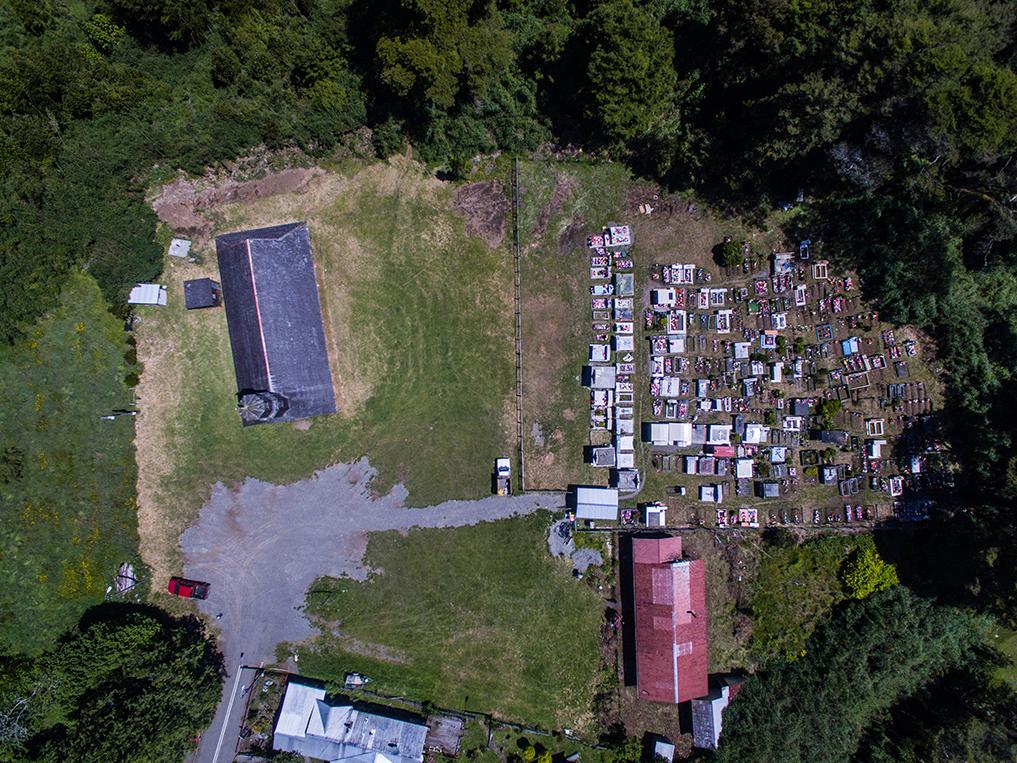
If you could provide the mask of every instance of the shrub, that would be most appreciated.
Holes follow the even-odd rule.
[[[856,599],[863,599],[876,592],[886,590],[899,584],[899,578],[895,566],[882,559],[871,537],[866,537],[859,548],[845,561],[841,577],[848,595]]]
[[[721,244],[720,255],[722,264],[729,267],[741,267],[745,260],[744,253],[744,242],[730,239]]]
[[[817,406],[817,414],[822,417],[824,428],[832,428],[835,416],[840,413],[842,409],[842,405],[839,400],[833,399],[821,401]]]

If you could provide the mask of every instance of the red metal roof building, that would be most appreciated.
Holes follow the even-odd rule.
[[[634,538],[632,542],[636,686],[638,699],[677,704],[708,694],[708,649],[705,563],[701,560],[683,560],[681,537]]]

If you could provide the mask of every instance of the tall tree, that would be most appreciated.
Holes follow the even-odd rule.
[[[377,62],[380,80],[397,96],[437,110],[449,110],[458,102],[479,96],[499,77],[513,58],[508,36],[502,28],[500,16],[492,0],[454,0],[450,3],[431,0],[400,0],[399,6],[391,11],[376,47]]]
[[[33,660],[5,659],[0,664],[5,680],[0,690],[0,729],[8,731],[0,740],[0,749],[13,757],[55,762],[177,761],[193,748],[194,737],[210,722],[219,698],[222,682],[221,656],[204,636],[200,622],[193,618],[173,619],[155,609],[104,607],[89,612],[80,626],[53,649]]]
[[[586,81],[581,93],[582,114],[589,125],[593,138],[619,150],[634,139],[645,135],[662,122],[674,103],[675,74],[673,41],[670,34],[649,11],[628,0],[605,0],[593,8],[583,25],[583,37],[587,51]]]
[[[969,658],[984,634],[984,622],[960,610],[938,606],[899,586],[858,601],[851,601],[812,637],[802,658],[751,678],[727,712],[717,758],[721,761],[765,760],[774,763],[796,763],[807,760],[848,761],[858,748],[865,730],[893,704]]]

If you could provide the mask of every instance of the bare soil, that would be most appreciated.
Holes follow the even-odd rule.
[[[181,177],[165,185],[151,203],[160,220],[165,223],[175,232],[188,235],[199,240],[206,240],[211,234],[215,223],[202,212],[224,205],[248,201],[284,193],[302,192],[312,178],[324,172],[317,168],[293,168],[271,173],[260,179],[244,181],[228,179],[218,184],[209,186],[197,181]]]
[[[468,235],[481,237],[493,249],[501,245],[506,235],[508,216],[511,206],[498,180],[469,184],[458,189],[451,205],[452,209],[464,217],[466,221],[466,231]]]
[[[559,383],[566,361],[561,348],[568,344],[567,325],[562,322],[561,316],[568,313],[569,307],[564,301],[553,295],[537,295],[523,290],[523,310],[530,330],[526,338],[524,361],[524,421],[534,422],[538,429],[530,432],[526,450],[532,456],[527,459],[527,486],[536,488],[560,485],[560,467],[554,450],[558,443],[553,432],[542,432],[538,424],[540,415],[550,405],[557,405]]]
[[[545,233],[550,220],[560,214],[566,202],[574,193],[577,180],[572,176],[559,174],[549,202],[540,210],[531,238],[535,240],[541,239]]]

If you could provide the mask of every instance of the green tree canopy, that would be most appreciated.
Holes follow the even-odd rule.
[[[840,401],[836,399],[827,399],[820,402],[817,406],[817,413],[822,418],[824,427],[828,428],[832,427],[835,417],[842,411],[842,405]]]
[[[451,109],[457,102],[481,95],[502,74],[513,58],[507,33],[502,28],[500,16],[492,0],[455,0],[451,3],[432,0],[401,0],[397,11],[393,12],[377,43],[376,52],[380,79],[396,95],[404,99],[419,100],[423,105],[442,110]]]
[[[963,664],[984,637],[985,622],[961,610],[939,606],[899,586],[858,601],[850,601],[811,637],[804,657],[748,679],[738,698],[726,712],[717,760],[722,761],[764,760],[777,763],[819,760],[835,763],[852,759],[867,728],[897,702],[952,668]]]
[[[0,742],[8,755],[44,761],[90,762],[95,761],[178,761],[192,748],[195,737],[211,720],[220,695],[222,683],[221,659],[213,644],[205,638],[200,622],[193,618],[173,619],[154,609],[104,606],[88,612],[79,627],[51,650],[32,660],[6,658],[0,665],[5,680],[0,689],[0,713],[6,718],[8,734]],[[13,734],[9,722],[20,712]]]
[[[847,560],[842,571],[842,580],[849,596],[856,599],[863,599],[876,592],[886,590],[900,583],[895,566],[882,559],[872,538],[867,536]]]
[[[589,51],[585,85],[582,92],[583,114],[595,135],[608,145],[619,147],[646,133],[663,119],[673,104],[676,75],[674,68],[674,45],[670,34],[650,12],[628,0],[605,0],[595,7],[584,23],[584,39]]]
[[[736,240],[732,239],[724,242],[721,246],[720,254],[722,263],[726,266],[731,267],[737,267],[742,265],[745,259],[743,253],[744,241]]]

